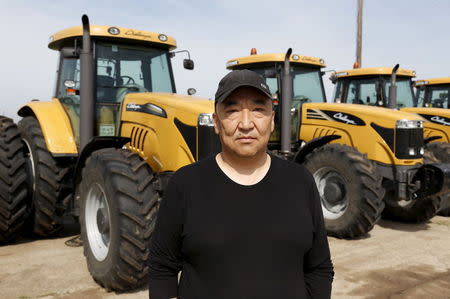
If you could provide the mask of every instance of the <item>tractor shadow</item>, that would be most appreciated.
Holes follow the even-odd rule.
[[[17,238],[17,239],[5,244],[0,245],[0,249],[3,246],[13,245],[17,245],[42,240],[49,240],[54,239],[65,238],[73,236],[74,240],[80,233],[80,229],[79,224],[73,217],[69,216],[65,216],[63,219],[63,225],[61,230],[51,237],[42,237],[35,235],[30,232],[22,232]],[[77,247],[76,245],[72,247]]]
[[[431,228],[430,224],[429,226],[430,221],[428,221],[421,223],[407,223],[397,222],[385,219],[380,219],[378,223],[376,224],[383,228],[388,229],[407,232],[414,232],[427,230]]]
[[[357,288],[347,292],[338,291],[338,293],[349,296],[357,296],[361,298],[379,299],[384,298],[450,298],[448,291],[450,288],[450,269],[443,271],[439,271],[430,265],[424,264],[418,264],[405,267],[391,268],[383,268],[366,271],[358,271],[345,275],[345,280],[359,285]]]

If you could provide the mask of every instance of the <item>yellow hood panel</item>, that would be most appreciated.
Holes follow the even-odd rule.
[[[330,110],[352,114],[364,120],[365,120],[366,116],[372,120],[379,120],[379,121],[392,123],[392,126],[395,126],[395,122],[402,119],[413,120],[423,120],[423,118],[415,114],[410,113],[392,109],[381,107],[376,107],[357,104],[333,103],[318,103],[308,104],[308,103],[303,105],[304,108],[308,108],[324,110]]]
[[[139,101],[140,103],[148,101],[150,103],[157,105],[166,107],[175,108],[188,112],[195,113],[214,113],[214,101],[198,97],[180,95],[172,93],[133,93],[126,96],[125,103],[131,103],[134,101]]]

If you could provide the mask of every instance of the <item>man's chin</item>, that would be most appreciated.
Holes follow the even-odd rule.
[[[252,158],[258,155],[259,151],[255,149],[251,150],[241,150],[243,149],[239,150],[234,151],[234,152],[238,157],[243,158]]]

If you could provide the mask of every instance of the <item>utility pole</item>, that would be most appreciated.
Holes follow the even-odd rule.
[[[363,4],[363,0],[357,0],[358,2],[357,23],[357,33],[356,54],[356,61],[354,65],[354,68],[360,68],[362,65],[361,53],[362,51],[362,16]]]

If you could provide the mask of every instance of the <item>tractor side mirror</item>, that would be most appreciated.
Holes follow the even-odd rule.
[[[183,62],[183,67],[188,70],[193,70],[194,68],[194,61],[190,59],[184,59]]]
[[[333,72],[330,76],[329,78],[332,83],[335,84],[336,84],[337,80],[336,74]]]
[[[78,59],[79,57],[79,53],[77,49],[73,47],[64,47],[60,49],[61,53],[61,56],[62,54],[63,58],[72,59]]]
[[[197,92],[195,88],[188,88],[187,93],[187,94],[191,96],[192,95],[196,94],[196,92]]]

